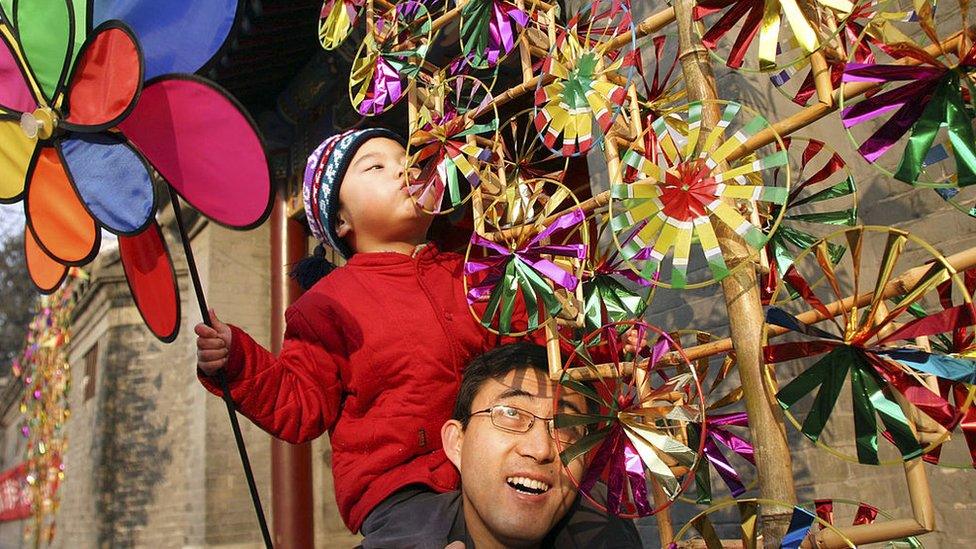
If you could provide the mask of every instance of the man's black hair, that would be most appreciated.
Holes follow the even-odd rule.
[[[500,379],[510,372],[519,369],[531,368],[539,371],[548,377],[548,364],[546,348],[536,344],[521,342],[497,347],[474,359],[465,370],[463,376],[458,396],[456,400],[452,418],[459,421],[465,429],[472,411],[471,406],[478,391],[487,379]]]

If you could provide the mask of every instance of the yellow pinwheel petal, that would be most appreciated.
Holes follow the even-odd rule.
[[[9,202],[19,199],[23,193],[25,186],[26,175],[33,152],[36,145],[36,139],[31,139],[21,130],[19,122],[14,120],[0,121],[0,201]]]

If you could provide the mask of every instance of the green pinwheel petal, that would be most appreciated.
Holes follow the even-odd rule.
[[[53,103],[66,76],[75,38],[74,33],[74,18],[71,4],[63,0],[33,0],[29,2],[23,1],[17,3],[14,21],[26,59],[42,92],[49,103]]]
[[[491,21],[493,3],[489,0],[473,0],[465,4],[461,12],[462,23],[460,33],[460,39],[463,46],[462,53],[466,56],[473,53],[471,64],[476,67],[481,67],[488,64],[484,54],[487,48],[490,35],[489,25]]]

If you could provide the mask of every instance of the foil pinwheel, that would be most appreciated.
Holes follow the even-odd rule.
[[[628,2],[621,0],[599,0],[581,9],[558,34],[542,64],[542,73],[553,80],[546,84],[546,78],[540,78],[535,97],[536,113],[534,123],[540,137],[548,148],[565,156],[574,156],[584,154],[600,142],[621,110],[625,100],[627,86],[636,66],[636,51],[633,24]],[[628,51],[611,47],[617,38],[622,38],[623,45],[633,48]],[[601,133],[595,131],[594,122]]]
[[[517,297],[521,296],[527,317],[526,330],[531,331],[540,327],[540,321],[557,315],[562,309],[562,304],[555,294],[557,288],[574,292],[579,282],[578,276],[553,261],[562,258],[579,262],[587,256],[587,245],[580,243],[554,244],[545,242],[556,233],[565,232],[582,223],[585,217],[582,210],[576,209],[562,215],[513,249],[476,233],[472,235],[471,245],[487,252],[483,258],[468,258],[463,269],[466,276],[478,281],[469,288],[467,296],[470,305],[487,300],[484,311],[480,318],[483,325],[497,329],[501,333],[511,333]]]
[[[920,374],[930,374],[940,379],[971,384],[976,380],[976,361],[927,351],[898,342],[943,332],[960,325],[970,325],[975,321],[970,301],[956,309],[956,316],[929,315],[896,328],[894,321],[928,293],[953,276],[949,267],[937,261],[889,308],[883,305],[883,296],[895,265],[908,239],[902,231],[886,230],[887,238],[871,303],[865,310],[842,311],[843,321],[834,323],[840,335],[804,323],[795,316],[775,307],[768,309],[767,322],[801,337],[792,342],[769,344],[766,348],[766,362],[772,364],[797,359],[819,357],[797,377],[780,388],[776,398],[787,412],[807,395],[818,389],[810,411],[799,427],[804,435],[815,442],[819,440],[832,414],[846,378],[850,375],[857,462],[864,464],[879,464],[878,445],[878,417],[884,427],[884,434],[897,448],[904,460],[920,457],[927,448],[917,439],[899,397],[913,410],[951,431],[962,417],[962,412],[920,381]],[[810,307],[830,318],[827,308],[795,265],[786,278]],[[826,286],[838,293],[840,286],[824,238],[808,252],[826,278]],[[847,230],[853,264],[859,264],[864,228]],[[854,288],[858,288],[859,274],[854,274]]]
[[[497,116],[483,123],[475,123],[473,115],[482,110],[497,114],[491,107],[493,97],[485,85],[478,80],[468,76],[456,76],[437,83],[427,90],[427,103],[437,98],[440,108],[421,108],[418,117],[423,126],[412,132],[407,152],[409,167],[418,173],[410,178],[407,188],[411,196],[423,209],[432,213],[447,213],[463,204],[481,185],[482,174],[495,158],[498,125]]]
[[[892,45],[912,41],[899,27],[899,23],[916,22],[918,18],[915,9],[902,8],[899,4],[883,0],[873,0],[857,4],[849,16],[839,26],[835,40],[824,46],[824,61],[829,68],[831,89],[839,89],[846,62],[869,64],[875,62],[875,50],[890,50]],[[807,56],[769,76],[771,82],[799,105],[808,105],[816,96],[815,72]],[[917,5],[925,0],[914,0]]]
[[[374,32],[367,32],[352,66],[349,83],[350,97],[353,106],[362,116],[374,116],[383,113],[398,103],[406,94],[407,89],[418,76],[426,58],[433,36],[430,13],[424,2],[417,0],[408,0],[396,4],[386,11],[376,16],[373,26]]]
[[[632,148],[624,154],[623,163],[636,171],[640,179],[632,183],[610,184],[610,226],[625,257],[642,277],[657,284],[679,288],[699,286],[724,279],[729,273],[714,227],[717,222],[736,232],[749,246],[758,251],[764,246],[779,220],[767,227],[754,223],[737,207],[736,200],[754,204],[782,205],[787,202],[789,177],[777,185],[754,184],[763,172],[787,165],[787,156],[784,150],[732,160],[730,156],[746,139],[768,124],[757,114],[733,130],[728,125],[738,116],[749,117],[737,103],[723,103],[722,122],[700,144],[699,139],[703,102],[693,102],[688,105],[687,112],[677,112],[656,119],[649,130],[656,134],[654,152]],[[688,283],[688,268],[693,243],[699,245],[712,275],[711,281]],[[670,277],[655,278],[666,256],[673,249]],[[619,237],[637,229],[637,236],[624,245]],[[723,141],[723,134],[735,132]],[[707,103],[704,108],[716,107]],[[729,167],[721,167],[731,160]]]
[[[687,473],[697,465],[702,447],[690,448],[681,437],[681,427],[701,413],[701,394],[696,375],[690,372],[680,373],[676,369],[657,365],[664,354],[678,348],[669,336],[642,322],[610,323],[586,336],[568,360],[560,384],[561,388],[578,392],[590,401],[586,413],[562,412],[554,420],[557,427],[585,426],[587,432],[580,439],[564,447],[557,442],[562,463],[567,464],[584,454],[588,454],[588,464],[581,478],[571,478],[584,496],[593,499],[598,506],[605,507],[592,496],[597,483],[602,480],[607,486],[606,511],[619,516],[645,516],[657,513],[671,504],[690,483],[694,475]],[[624,352],[620,334],[635,331],[639,341],[654,339],[647,358],[636,357]],[[612,369],[617,375],[588,384],[575,379],[571,372],[598,368],[604,355],[610,359],[603,365]],[[662,489],[667,501],[652,505],[649,495],[652,484]],[[627,375],[625,365],[631,366],[634,371]]]
[[[972,360],[976,358],[976,333],[966,318],[969,309],[964,302],[958,305],[953,303],[953,295],[963,293],[958,291],[953,292],[953,281],[949,280],[939,285],[937,289],[941,311],[934,314],[946,319],[943,325],[949,328],[946,332],[933,334],[927,338],[931,348],[940,353]],[[976,395],[976,384],[942,378],[937,380],[938,391],[941,397],[955,406],[964,415],[956,426],[967,446],[969,462],[966,467],[976,468],[976,406],[973,406],[973,399]],[[976,290],[976,269],[971,269],[962,273],[965,292],[971,296]],[[943,444],[929,450],[923,457],[926,462],[941,465],[949,465],[942,461]],[[929,316],[923,308],[916,306],[908,309],[909,313],[919,319]]]
[[[236,229],[257,226],[270,212],[271,188],[265,152],[251,120],[227,93],[202,78],[187,74],[207,64],[223,43],[233,23],[237,5],[227,1],[157,3],[133,1],[108,4],[49,0],[14,4],[0,27],[0,70],[5,75],[0,84],[0,135],[4,153],[0,158],[0,199],[7,202],[23,200],[27,219],[26,244],[28,270],[37,288],[48,293],[59,287],[69,267],[88,263],[99,250],[101,228],[118,235],[121,259],[134,300],[148,327],[159,338],[167,342],[176,337],[180,321],[178,290],[173,266],[161,231],[154,218],[157,204],[150,168],[158,172],[171,188],[209,218]]]
[[[588,268],[582,283],[583,291],[584,329],[595,330],[609,323],[638,319],[643,317],[653,290],[652,285],[629,268],[623,260],[619,249],[611,242],[603,246],[590,244],[591,255]]]
[[[890,83],[891,87],[844,108],[841,117],[844,127],[849,128],[886,116],[887,120],[859,145],[858,152],[869,162],[876,163],[890,151],[896,151],[890,158],[899,159],[892,175],[904,183],[948,187],[961,187],[976,184],[976,135],[973,128],[973,117],[964,95],[969,93],[971,75],[976,69],[976,46],[971,47],[955,65],[950,65],[913,44],[899,44],[898,55],[919,61],[919,65],[847,63],[844,71],[843,83]],[[947,160],[951,157],[955,161],[953,181],[919,181],[928,166]],[[943,127],[947,134],[948,146],[935,146]],[[903,149],[895,146],[907,135]]]

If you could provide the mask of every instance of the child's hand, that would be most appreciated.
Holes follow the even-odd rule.
[[[198,359],[197,367],[208,376],[212,375],[227,364],[232,337],[232,333],[229,326],[219,321],[212,308],[209,312],[212,327],[202,323],[196,325],[194,330],[197,335]]]

